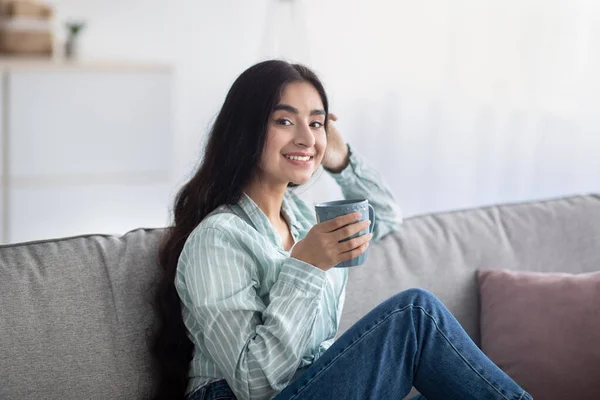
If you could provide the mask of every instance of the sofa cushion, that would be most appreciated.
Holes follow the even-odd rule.
[[[136,399],[147,398],[152,391],[152,374],[146,337],[153,320],[150,294],[159,270],[156,260],[158,242],[163,231],[138,229],[121,236],[93,235],[0,246],[0,366],[0,399]]]
[[[600,399],[600,272],[583,274],[519,272],[500,270],[483,270],[478,272],[481,300],[481,349],[501,368],[535,398],[546,399]]]

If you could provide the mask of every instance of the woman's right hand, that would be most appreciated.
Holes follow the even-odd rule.
[[[307,234],[305,238],[299,241],[292,249],[291,256],[292,257],[310,264],[320,269],[325,271],[343,261],[349,260],[360,255],[365,252],[372,237],[371,233],[365,234],[349,240],[340,243],[340,241],[353,235],[369,227],[371,221],[366,220],[359,222],[355,222],[360,219],[362,213],[350,213],[314,225]]]

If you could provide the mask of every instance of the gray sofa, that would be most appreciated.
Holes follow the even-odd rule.
[[[150,302],[157,273],[156,252],[163,229],[137,229],[122,236],[90,235],[0,246],[0,399],[141,399],[149,397],[154,387],[146,338],[154,316]],[[600,195],[585,195],[518,204],[510,204],[408,218],[398,231],[371,245],[367,264],[351,270],[340,333],[381,301],[401,290],[412,287],[429,289],[440,297],[475,341],[479,344],[479,325],[478,292],[475,270],[482,268],[582,273],[600,269]]]

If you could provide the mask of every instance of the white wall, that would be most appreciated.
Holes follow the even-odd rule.
[[[198,158],[202,138],[234,78],[252,64],[268,56],[278,55],[307,63],[319,73],[328,89],[343,135],[381,171],[408,215],[494,203],[547,197],[600,190],[600,100],[600,78],[596,73],[600,68],[600,6],[594,0],[435,0],[425,1],[391,0],[297,0],[293,3],[276,0],[55,0],[58,23],[69,17],[82,17],[90,22],[82,36],[83,57],[90,59],[122,59],[171,62],[176,67],[174,189],[182,182]],[[332,180],[324,172],[305,194],[308,200],[322,200],[340,195]]]

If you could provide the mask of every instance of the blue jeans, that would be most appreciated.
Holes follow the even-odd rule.
[[[393,296],[380,304],[350,328],[316,361],[301,375],[276,396],[274,400],[348,400],[352,399],[395,400],[405,398],[413,385],[426,399],[461,400],[531,400],[531,395],[526,392],[488,358],[475,344],[440,300],[431,293],[422,289],[408,289]],[[236,399],[224,380],[220,381],[192,394],[187,400]]]

